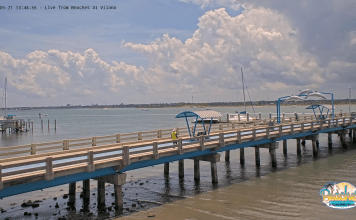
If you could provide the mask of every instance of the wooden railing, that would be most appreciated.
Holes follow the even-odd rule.
[[[39,153],[38,147],[46,146],[50,143],[37,144],[33,149],[37,154],[0,159],[0,188],[27,182],[32,182],[40,180],[50,180],[54,178],[84,172],[91,172],[98,169],[121,165],[121,167],[137,161],[158,159],[161,157],[214,148],[215,150],[229,144],[238,144],[251,141],[282,136],[295,133],[319,130],[336,127],[351,125],[356,121],[350,117],[338,117],[335,119],[329,119],[321,123],[314,120],[298,122],[292,122],[273,126],[263,125],[258,125],[251,127],[244,127],[225,129],[229,125],[219,124],[217,127],[222,130],[215,129],[210,135],[206,135],[195,137],[184,136],[179,138],[178,144],[174,144],[173,141],[167,138],[155,138],[148,140],[139,140],[128,142],[121,142],[75,149],[69,149],[69,145],[72,141],[66,141],[66,150],[47,153]],[[96,140],[96,144],[100,141],[113,137],[117,140],[118,136],[111,135],[93,139],[86,138],[74,140],[85,142]],[[142,138],[145,132],[128,134],[131,135],[140,133]],[[51,142],[50,144],[55,145],[62,142]],[[119,139],[123,137],[129,136],[120,134]],[[160,131],[158,133],[157,137],[164,133]],[[47,151],[50,147],[44,147]],[[22,145],[17,148],[21,149]]]
[[[116,134],[104,136],[98,136],[76,139],[69,139],[65,140],[41,143],[34,143],[25,145],[6,147],[0,148],[0,159],[11,157],[15,157],[27,155],[32,155],[51,152],[74,149],[87,148],[94,146],[99,146],[112,143],[123,143],[127,142],[132,143],[143,140],[149,140],[155,138],[170,138],[170,136],[172,129],[161,129],[161,130],[137,132],[122,134]],[[263,120],[258,120],[239,122],[226,123],[212,124],[211,132],[225,130],[233,129],[250,126],[266,125],[271,120],[265,119]],[[175,128],[179,136],[184,137],[189,135],[187,128]],[[297,122],[296,117],[284,117],[280,120],[284,123]],[[304,121],[313,120],[314,116],[312,114],[307,116],[299,116],[299,121]],[[203,126],[197,126],[196,133],[204,131]],[[337,114],[337,117],[349,116],[345,112],[343,115]],[[209,130],[209,125],[205,125],[207,130]],[[273,118],[273,122],[276,123],[276,118]],[[193,128],[191,128],[191,133],[193,133]]]

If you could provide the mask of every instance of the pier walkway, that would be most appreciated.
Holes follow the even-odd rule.
[[[337,116],[333,119],[327,119],[321,122],[314,119],[310,116],[300,117],[298,122],[294,117],[282,118],[282,124],[271,125],[269,120],[258,120],[250,122],[212,124],[210,135],[203,135],[196,137],[190,137],[187,130],[182,128],[175,128],[180,137],[175,145],[170,138],[171,129],[158,130],[78,139],[0,148],[0,198],[69,183],[69,194],[75,197],[75,182],[84,180],[84,199],[89,193],[89,179],[98,179],[98,206],[105,204],[104,182],[114,184],[116,204],[116,208],[122,208],[122,187],[126,182],[126,171],[137,169],[160,164],[164,164],[164,173],[169,174],[169,162],[179,161],[179,177],[184,177],[184,159],[194,159],[194,179],[200,179],[199,161],[207,161],[211,162],[212,183],[217,183],[217,172],[216,163],[220,161],[220,153],[225,151],[225,160],[229,160],[230,150],[240,149],[240,163],[244,164],[244,147],[255,147],[255,158],[256,166],[260,166],[260,149],[265,148],[269,149],[273,167],[277,166],[276,151],[279,141],[283,141],[283,152],[287,154],[286,139],[297,139],[297,154],[301,154],[301,144],[307,140],[312,140],[313,155],[318,156],[318,135],[322,133],[328,133],[328,143],[331,148],[331,134],[339,134],[341,141],[345,142],[345,135],[353,130],[355,139],[356,120],[347,114]]]

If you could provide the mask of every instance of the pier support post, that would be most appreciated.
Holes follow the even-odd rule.
[[[301,143],[304,147],[306,143],[306,139],[304,138],[303,137]]]
[[[74,183],[69,183],[69,200],[67,204],[69,205],[67,206],[73,206],[75,205],[76,195],[76,182],[72,182]]]
[[[164,176],[169,176],[169,163],[164,163]]]
[[[332,146],[332,133],[330,133],[332,132],[328,133],[328,147],[331,148]]]
[[[98,204],[97,206],[100,210],[100,208],[104,208],[105,206],[105,182],[101,181],[99,181],[97,182],[98,186],[97,184],[98,189],[97,204]]]
[[[230,151],[228,150],[229,151],[225,151],[225,161],[230,161]]]
[[[242,166],[245,162],[244,152],[244,148],[240,148],[240,163]]]
[[[84,202],[82,203],[86,204],[89,204],[90,196],[90,179],[86,179],[88,180],[83,180],[83,200]]]
[[[255,162],[256,166],[258,166],[259,168],[260,164],[260,151],[258,146],[255,146]]]
[[[114,185],[114,189],[115,201],[115,209],[118,210],[123,210],[123,204],[122,189],[122,185]]]
[[[212,183],[218,183],[217,169],[217,165],[216,162],[211,162],[211,169]]]
[[[287,140],[283,140],[283,154],[286,155],[287,153]]]
[[[301,139],[297,138],[296,141],[297,151],[297,155],[301,155]]]
[[[200,180],[200,161],[198,160],[194,160],[194,180]]]
[[[356,143],[356,129],[352,129],[353,131],[353,143]]]
[[[316,141],[314,138],[312,141],[313,155],[315,157],[316,157],[318,153],[317,144],[316,146]]]
[[[275,144],[273,143],[271,143],[271,148],[270,146],[271,153],[270,153],[272,161],[272,167],[277,167],[277,160],[276,155]]]
[[[348,133],[350,138],[352,138],[352,129],[349,129]]]
[[[179,160],[179,179],[183,179],[184,177],[184,160]]]
[[[347,148],[346,142],[346,138],[345,135],[346,137],[345,133],[343,133],[340,135],[340,139],[342,143],[342,147],[345,148]]]

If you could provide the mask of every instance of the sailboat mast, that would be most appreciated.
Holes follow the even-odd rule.
[[[7,76],[5,79],[5,89],[4,87],[5,91],[5,112],[6,110],[6,94],[7,80]]]
[[[245,93],[244,89],[245,85],[244,87],[244,81],[242,68],[241,66],[242,80],[243,89],[244,103],[244,108],[246,113],[246,109],[245,98]]]

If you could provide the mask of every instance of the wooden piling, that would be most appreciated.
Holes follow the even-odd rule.
[[[54,120],[55,126],[55,131],[56,129],[56,119]]]
[[[340,139],[342,143],[342,147],[345,148],[347,148],[345,133],[343,133],[340,135]]]
[[[123,203],[122,190],[122,186],[120,185],[114,185],[114,189],[115,201],[115,209],[118,210],[123,210]]]
[[[287,153],[287,140],[283,140],[283,154],[286,155]]]
[[[301,139],[297,138],[296,140],[297,144],[296,142],[297,148],[297,155],[301,155]]]
[[[313,155],[315,158],[317,156],[318,152],[318,150],[316,144],[316,140],[312,140]]]
[[[169,176],[169,163],[164,163],[164,176]]]
[[[86,179],[88,180],[83,180],[83,197],[84,203],[89,202],[90,196],[90,179]]]
[[[230,161],[230,151],[228,150],[229,151],[225,151],[225,161]]]
[[[260,166],[260,151],[258,146],[255,146],[255,160],[256,166]]]
[[[218,183],[217,169],[217,165],[216,162],[211,162],[211,171],[212,183]]]
[[[242,164],[242,166],[245,162],[244,152],[244,148],[240,148],[240,164]]]
[[[200,161],[198,160],[194,160],[194,180],[200,180]]]
[[[33,133],[33,122],[31,122],[31,127]]]
[[[43,120],[41,120],[41,130],[43,130]]]
[[[179,160],[179,179],[183,179],[184,177],[184,160]]]
[[[304,146],[305,146],[306,142],[305,138],[302,138],[301,144]]]
[[[49,119],[48,120],[48,130],[50,130],[50,126]]]
[[[69,183],[69,197],[68,206],[74,206],[76,198],[76,182],[72,182],[74,183]]]
[[[271,149],[271,154],[270,152],[272,163],[272,167],[277,167],[277,164],[276,151],[274,146],[273,146],[269,149]]]
[[[98,181],[97,184],[98,191],[97,202],[98,205],[97,206],[98,208],[102,208],[105,207],[105,182],[101,181]]]
[[[328,147],[331,148],[332,146],[332,133],[330,133],[332,132],[328,133]]]

